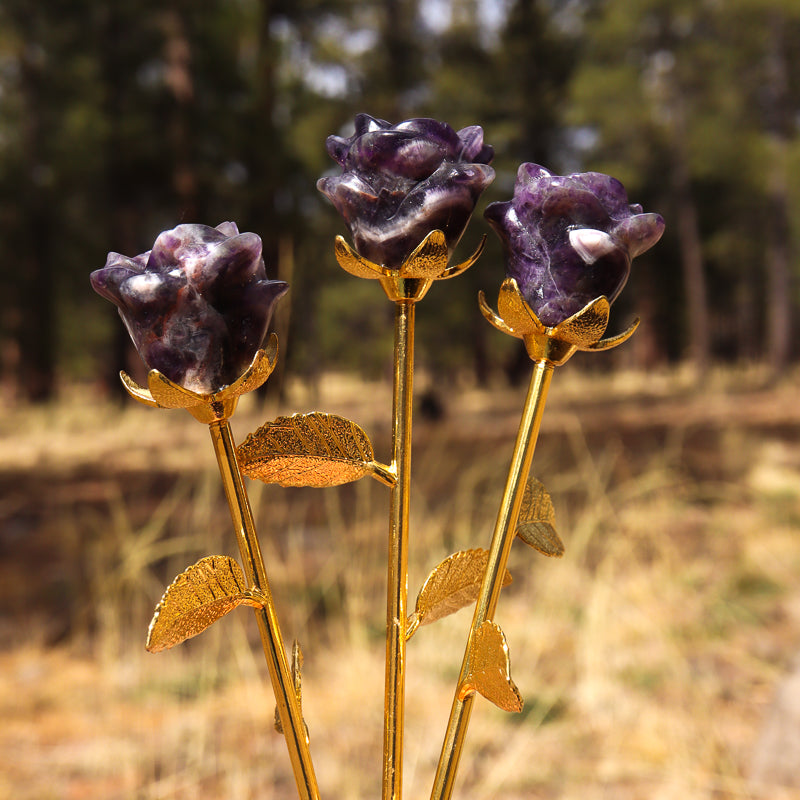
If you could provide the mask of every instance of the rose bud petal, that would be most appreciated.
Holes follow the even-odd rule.
[[[524,298],[543,324],[554,326],[571,316],[598,297],[604,296],[612,303],[627,281],[632,259],[656,243],[663,233],[664,221],[658,214],[643,214],[641,206],[629,204],[625,190],[619,181],[609,176],[594,172],[555,176],[539,165],[527,163],[520,166],[512,200],[488,205],[485,216],[504,244],[507,276],[515,279]]]
[[[343,168],[342,175],[321,178],[316,185],[343,216],[353,238],[355,249],[362,257],[387,268],[398,269],[431,230],[443,230],[450,254],[462,235],[482,191],[494,179],[494,170],[488,166],[494,150],[483,142],[483,130],[478,126],[470,126],[457,132],[447,124],[427,118],[412,119],[393,125],[365,114],[356,116],[354,136],[347,138],[332,136],[327,139],[328,153]]]
[[[132,258],[109,252],[105,267],[90,274],[93,289],[116,305],[140,355],[148,368],[158,370],[173,382],[199,394],[212,394],[231,384],[242,375],[263,343],[275,303],[288,289],[287,283],[267,279],[260,237],[251,233],[239,234],[236,223],[226,222],[215,228],[197,224],[184,224],[159,235],[151,251]]]

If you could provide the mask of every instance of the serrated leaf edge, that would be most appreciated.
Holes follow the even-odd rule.
[[[425,595],[426,590],[445,568],[451,569],[457,559],[472,560],[482,559],[488,565],[489,552],[481,547],[453,553],[431,570],[417,595],[414,612],[407,618],[406,639],[410,639],[419,627],[433,623],[470,605],[477,600],[482,580],[485,573],[485,566],[481,571],[481,580],[472,582],[460,588],[458,592],[463,592],[474,586],[474,597],[470,597],[467,601],[432,619],[428,619],[430,613],[420,608],[420,604]],[[509,585],[512,581],[512,575],[506,569],[503,579],[503,586]],[[443,600],[455,593],[445,594],[438,603],[431,604],[429,608],[441,605]]]
[[[225,559],[231,570],[237,583],[244,583],[244,576],[238,563],[229,556],[206,556],[188,567],[176,576],[164,592],[149,623],[145,647],[148,652],[155,653],[169,649],[203,632],[214,623],[241,605],[259,608],[266,607],[266,599],[256,587],[247,588],[240,592],[220,595],[207,603],[200,603],[189,611],[190,613],[212,605],[226,599],[234,603],[228,610],[208,624],[166,645],[161,645],[162,636],[157,642],[153,642],[153,635],[159,619],[163,617],[164,611],[169,609],[170,596],[176,589],[176,582],[212,559],[221,558]],[[174,628],[170,627],[164,633],[168,632]]]
[[[392,469],[374,460],[374,448],[366,432],[356,423],[344,417],[324,412],[310,412],[278,418],[265,424],[250,434],[237,448],[237,458],[244,474],[255,479],[284,486],[313,486],[320,487],[340,485],[358,480],[369,475],[392,487],[396,481]],[[336,478],[310,483],[298,480],[291,469],[279,468],[266,480],[259,472],[259,467],[281,460],[293,461],[306,459],[317,464],[345,464],[352,467],[357,476],[340,480]],[[327,453],[307,452],[270,452],[264,443],[272,433],[282,429],[289,430],[297,440],[299,449],[325,440],[326,434],[331,436],[341,454],[331,453],[326,443]],[[351,442],[344,441],[334,427],[338,423],[347,425],[354,435]],[[348,447],[351,443],[358,450],[358,457],[347,455]],[[251,452],[260,448],[265,451],[254,457]],[[301,428],[303,423],[312,428],[310,432]]]

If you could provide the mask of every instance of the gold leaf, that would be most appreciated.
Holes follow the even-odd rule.
[[[458,699],[463,700],[472,693],[477,691],[501,709],[511,712],[521,712],[523,705],[523,700],[510,675],[510,659],[506,638],[499,626],[491,621],[485,621],[476,631],[472,641],[470,667],[469,673],[459,688]]]
[[[237,449],[237,458],[244,474],[267,483],[276,483],[282,486],[328,487],[354,481],[374,472],[376,468],[372,445],[364,431],[354,423],[336,415],[314,412],[306,415],[296,414],[290,417],[279,417],[273,422],[269,422],[248,436]]]
[[[550,497],[544,486],[536,478],[531,477],[525,489],[516,532],[517,536],[525,543],[547,556],[560,557],[564,555],[564,546],[557,533],[554,526],[555,516],[553,505]]]
[[[422,625],[426,625],[451,614],[476,601],[488,565],[489,553],[481,548],[457,552],[446,559],[431,571],[417,597],[414,613],[408,618],[407,639]],[[510,573],[506,571],[503,580],[503,586],[510,584],[512,580]]]
[[[303,655],[298,641],[294,639],[290,666],[293,682],[293,686],[298,705],[302,709],[302,677]],[[284,732],[277,705],[276,706],[274,716],[274,727],[277,732],[283,734]],[[306,736],[308,733],[307,724],[306,726]]]
[[[167,589],[157,607],[149,627],[146,648],[150,652],[157,652],[169,648],[200,633],[216,621],[240,605],[262,607],[262,602],[254,592],[248,589],[241,569],[235,560],[226,556],[210,556],[202,559],[179,575]]]

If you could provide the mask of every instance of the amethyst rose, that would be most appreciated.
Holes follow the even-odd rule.
[[[115,304],[145,364],[186,389],[201,394],[211,394],[234,382],[248,367],[264,340],[276,300],[286,292],[288,284],[266,278],[261,239],[254,233],[240,233],[234,223],[226,222],[214,228],[198,224],[182,224],[159,235],[151,251],[131,258],[113,252],[108,255],[105,267],[90,274],[94,290]]]
[[[651,213],[643,214],[641,205],[629,205],[624,186],[612,177],[592,172],[555,176],[536,164],[524,163],[519,168],[512,201],[489,204],[484,215],[503,241],[508,277],[515,279],[525,300],[543,324],[554,327],[600,296],[604,296],[612,303],[628,279],[632,259],[654,245],[663,234],[664,222],[660,215]]]
[[[393,125],[360,113],[355,119],[355,134],[348,138],[329,136],[326,149],[344,170],[340,176],[321,178],[317,185],[343,216],[353,238],[355,249],[360,256],[380,266],[396,270],[430,232],[437,229],[444,232],[449,254],[455,248],[468,222],[480,194],[494,178],[494,170],[488,166],[494,150],[483,142],[483,130],[475,125],[456,132],[447,124],[431,119],[412,119]]]

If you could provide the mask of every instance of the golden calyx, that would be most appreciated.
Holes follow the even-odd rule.
[[[277,362],[278,344],[277,336],[273,333],[269,338],[265,347],[257,351],[249,367],[235,382],[211,394],[198,393],[188,390],[172,381],[156,369],[148,372],[148,388],[141,387],[123,371],[119,373],[125,388],[134,399],[148,406],[171,409],[185,409],[201,422],[208,424],[229,419],[234,412],[240,396],[258,388],[267,380],[273,371]]]
[[[522,340],[531,359],[535,361],[544,360],[556,365],[564,364],[576,351],[597,351],[610,349],[623,343],[633,334],[640,322],[638,318],[622,334],[603,339],[610,315],[610,303],[605,296],[598,297],[573,315],[552,327],[543,324],[522,295],[514,278],[506,278],[501,286],[497,302],[498,312],[493,311],[487,302],[483,292],[479,292],[479,303],[482,314],[497,329]]]
[[[337,236],[335,242],[335,256],[340,266],[346,271],[356,277],[379,280],[390,300],[397,302],[402,300],[415,302],[423,298],[433,281],[451,278],[460,274],[474,264],[483,251],[486,239],[485,234],[477,248],[467,260],[456,265],[448,266],[448,248],[444,233],[440,230],[432,230],[420,244],[404,261],[398,270],[378,265],[362,257],[348,244],[342,236]]]

